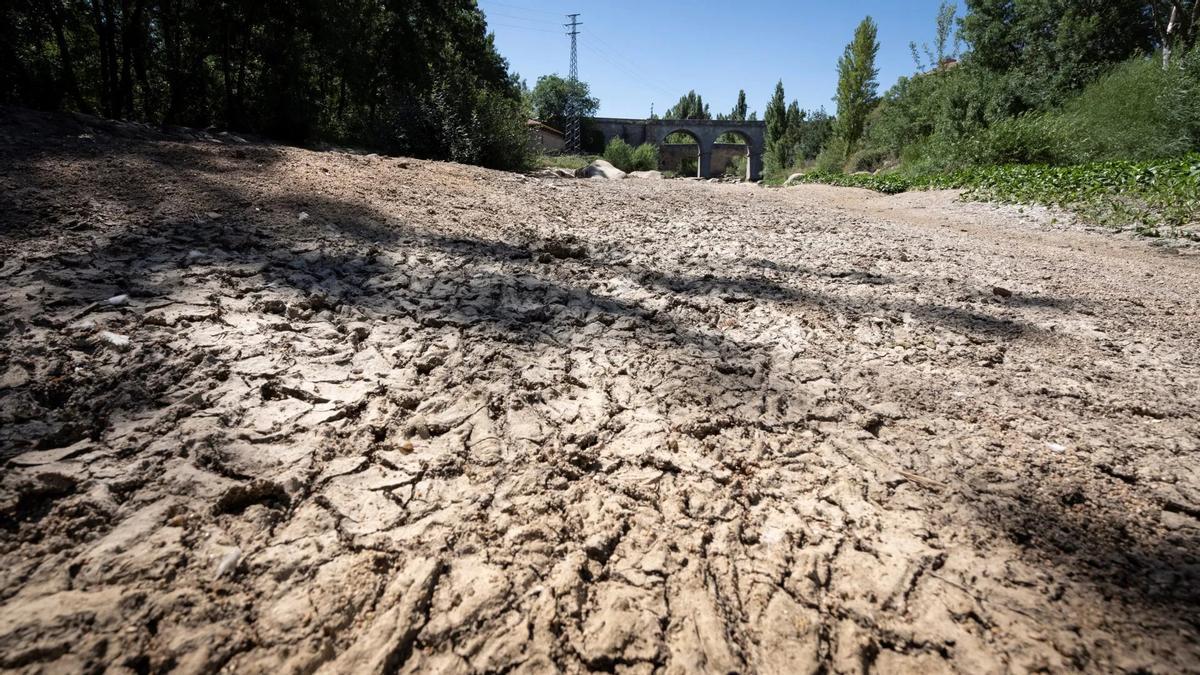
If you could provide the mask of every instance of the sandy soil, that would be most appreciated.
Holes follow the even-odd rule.
[[[807,673],[1200,672],[1200,258],[1141,241],[1055,225],[1039,211],[956,203],[948,193],[892,197],[814,186],[778,190],[680,181],[543,180],[455,165],[239,143],[239,139],[3,111],[0,127],[0,668],[26,672],[334,673],[433,672]]]

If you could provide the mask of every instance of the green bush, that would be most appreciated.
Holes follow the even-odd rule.
[[[866,188],[889,194],[920,189],[964,188],[964,197],[971,200],[1039,204],[1070,209],[1089,222],[1113,226],[1135,225],[1145,234],[1157,234],[1160,228],[1194,225],[1200,222],[1200,153],[1177,159],[1149,162],[1102,162],[1071,166],[1021,165],[974,167],[952,173],[918,176],[895,173],[875,175],[848,175],[838,172],[809,172],[799,182]]]
[[[1200,45],[1189,54],[1177,60],[1176,65],[1172,70],[1167,89],[1159,98],[1159,103],[1163,109],[1166,122],[1169,127],[1177,130],[1187,138],[1188,150],[1192,152],[1200,152]]]
[[[521,102],[490,90],[482,90],[477,93],[475,112],[476,152],[467,160],[487,167],[504,170],[521,171],[533,166],[535,154],[529,143],[529,133],[524,120],[528,119],[528,114]]]
[[[621,138],[613,138],[604,151],[603,158],[617,168],[626,172],[657,169],[659,164],[659,157],[657,147],[651,144],[643,144],[634,149]]]
[[[698,159],[694,156],[691,156],[682,158],[676,175],[682,177],[695,177],[699,174],[698,165]]]
[[[659,155],[657,147],[652,144],[641,144],[632,153],[633,170],[642,171],[646,171],[657,170],[659,166]]]
[[[814,169],[821,173],[842,173],[845,168],[848,151],[845,141],[833,136],[814,160]]]
[[[620,138],[613,138],[606,147],[602,158],[617,168],[623,171],[630,171],[633,164],[633,148]]]
[[[730,177],[744,179],[747,175],[747,166],[746,168],[747,158],[744,156],[738,156],[725,167],[724,175]]]
[[[956,165],[1056,164],[1069,163],[1080,156],[1075,139],[1080,131],[1073,128],[1069,121],[1053,115],[1023,115],[1000,121],[960,142],[957,148]]]
[[[892,157],[891,153],[885,148],[863,148],[852,154],[846,163],[846,170],[851,173],[858,172],[875,172],[884,167]]]

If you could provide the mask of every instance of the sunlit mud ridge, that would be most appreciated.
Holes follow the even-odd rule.
[[[238,139],[21,115],[0,122],[0,668],[24,672],[570,672],[673,673],[1196,672],[1200,647],[1200,257],[1051,221],[1049,213],[958,203],[946,192],[895,197],[813,186],[779,190],[681,181],[545,180],[448,164],[240,143]]]

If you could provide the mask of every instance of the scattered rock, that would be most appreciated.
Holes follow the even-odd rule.
[[[1013,293],[1012,291],[1003,287],[998,286],[994,286],[992,290],[993,294],[1000,297],[1004,298],[1008,298],[1012,297]]]
[[[219,579],[228,576],[232,576],[235,572],[241,558],[242,552],[239,547],[234,547],[223,556],[220,561],[216,570],[215,578]]]
[[[648,171],[633,171],[628,174],[628,178],[654,180],[660,180],[664,178],[662,171],[653,170]]]

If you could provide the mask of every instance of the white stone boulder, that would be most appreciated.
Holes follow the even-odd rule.
[[[581,178],[598,178],[603,179],[618,180],[626,178],[626,173],[618,169],[608,162],[601,159],[597,159],[587,166],[576,171],[575,176]]]

